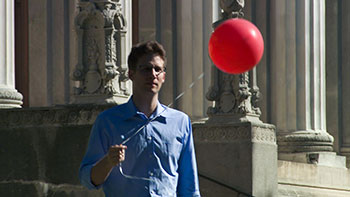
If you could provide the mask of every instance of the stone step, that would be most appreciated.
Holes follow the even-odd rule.
[[[89,190],[81,186],[66,184],[58,184],[60,185],[51,184],[39,181],[28,181],[15,180],[11,181],[4,181],[0,182],[0,196],[23,197],[21,196],[30,197],[103,197],[104,195],[102,190]]]
[[[278,155],[278,159],[280,160],[297,162],[301,163],[316,164],[322,166],[337,167],[342,168],[346,168],[346,157],[337,155],[335,152],[313,152],[311,153],[279,153]]]
[[[298,162],[286,161],[278,160],[278,196],[310,196],[325,197],[334,196],[341,197],[350,196],[350,173],[349,169],[343,167],[339,167],[323,165],[302,163]]]

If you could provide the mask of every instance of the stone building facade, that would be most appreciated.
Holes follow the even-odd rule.
[[[348,53],[350,37],[349,13],[350,3],[345,0],[332,1],[320,0],[64,0],[60,1],[48,0],[19,1],[3,0],[0,6],[2,16],[0,24],[1,31],[0,38],[5,43],[0,49],[0,151],[0,185],[0,196],[101,196],[101,191],[88,191],[81,187],[77,178],[77,169],[85,150],[91,126],[97,114],[108,107],[125,102],[131,94],[131,83],[127,78],[126,57],[133,43],[149,40],[156,40],[163,44],[168,55],[167,79],[160,94],[160,101],[189,114],[193,122],[201,191],[204,196],[348,196],[350,192],[350,116],[347,112],[350,96],[350,78],[345,76],[350,73]],[[263,35],[265,47],[263,58],[252,71],[239,75],[228,75],[216,69],[209,58],[207,46],[211,34],[217,22],[234,16],[234,11],[256,25]]]

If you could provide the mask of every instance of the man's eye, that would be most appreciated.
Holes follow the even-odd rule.
[[[152,67],[145,67],[141,69],[141,71],[146,72],[150,72],[152,69]]]

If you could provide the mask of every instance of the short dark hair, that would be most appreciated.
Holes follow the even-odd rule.
[[[144,55],[148,55],[151,54],[160,56],[160,57],[164,62],[164,68],[166,65],[166,53],[162,45],[156,41],[149,41],[141,43],[140,43],[133,46],[130,53],[128,57],[128,66],[129,70],[136,70],[137,63],[139,59],[140,58]]]

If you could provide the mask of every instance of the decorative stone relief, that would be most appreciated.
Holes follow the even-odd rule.
[[[202,126],[194,124],[193,126],[195,131],[198,132],[193,132],[194,138],[196,141],[196,143],[217,142],[221,143],[226,142],[245,141],[247,140],[252,142],[261,143],[276,144],[276,139],[275,130],[274,126],[265,124],[264,126],[260,125],[253,125],[249,124],[243,125],[230,125],[224,126],[226,125],[210,126]]]
[[[229,19],[227,18],[232,18],[239,17],[237,16],[243,17],[244,13],[243,15],[242,9],[244,8],[244,4],[245,4],[244,0],[220,0],[220,6],[223,10],[222,14],[223,18]]]
[[[74,125],[92,125],[99,113],[111,107],[110,105],[76,105],[78,106],[56,107],[52,108],[28,109],[22,109],[21,111],[15,110],[8,110],[10,109],[0,111],[0,127],[14,127],[12,128],[21,127],[32,127],[51,126]]]
[[[127,74],[126,56],[125,44],[126,22],[122,13],[122,6],[119,0],[107,0],[103,1],[95,0],[89,1],[81,1],[79,4],[79,13],[76,18],[76,28],[78,36],[78,63],[72,75],[72,79],[78,82],[74,89],[75,99],[74,103],[118,103],[114,97],[119,97],[126,98],[131,94],[126,84],[128,79]]]

